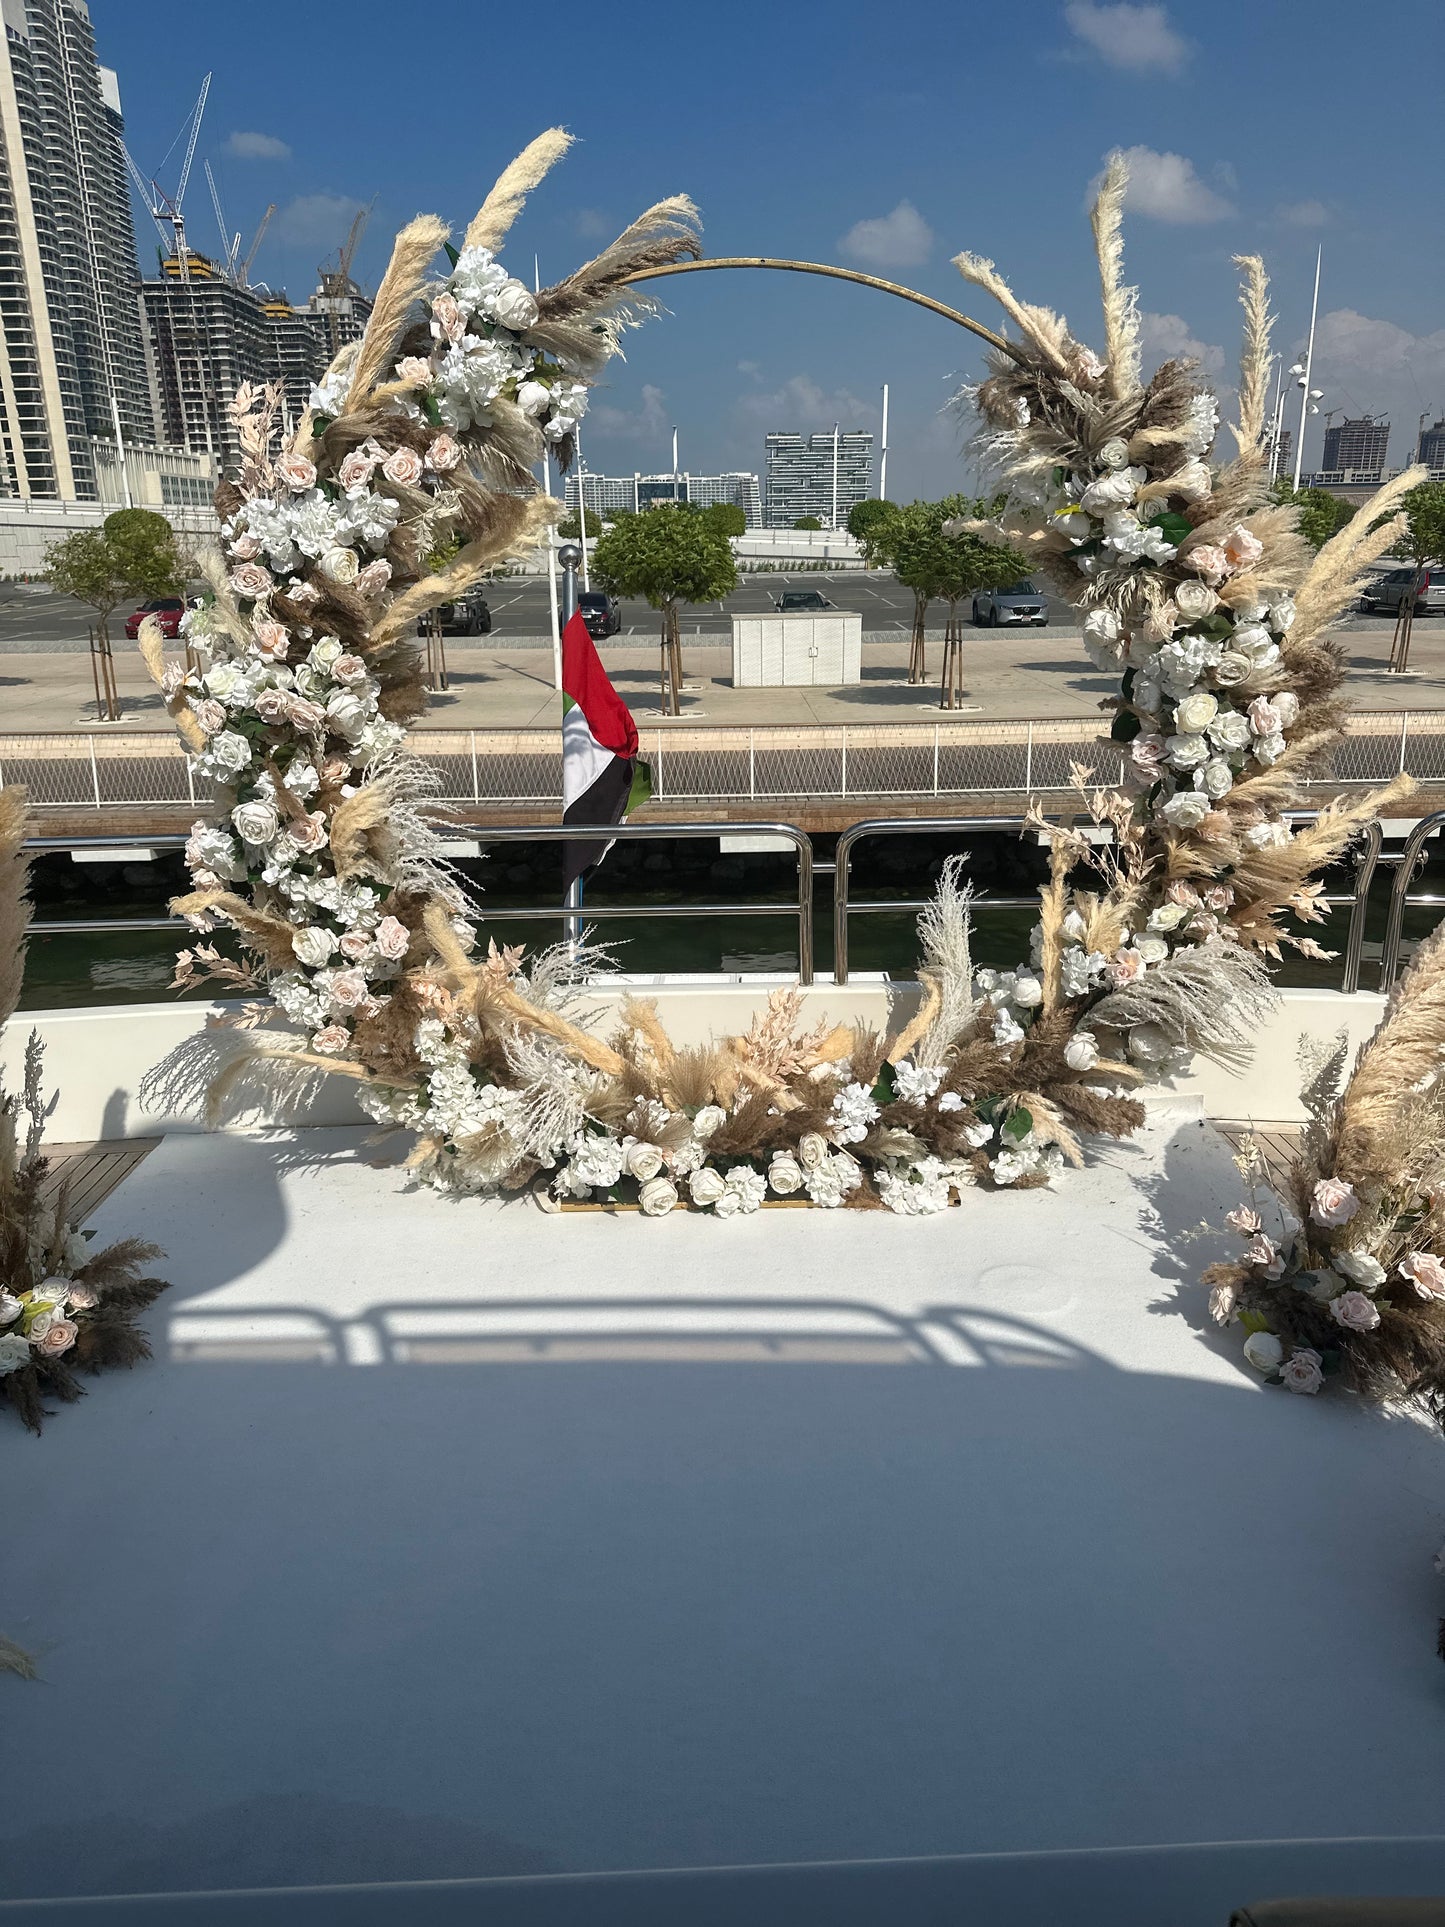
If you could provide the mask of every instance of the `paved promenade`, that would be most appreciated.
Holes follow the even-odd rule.
[[[732,686],[730,645],[719,635],[684,638],[685,684],[682,721],[732,727],[932,723],[941,719],[936,687],[907,686],[907,638],[901,633],[865,634],[862,683],[846,688],[737,689]],[[1117,686],[1083,655],[1078,630],[1053,625],[1039,632],[965,631],[963,708],[952,714],[974,721],[1077,720],[1097,717],[1099,701]],[[560,727],[560,702],[552,686],[550,648],[539,641],[452,638],[447,641],[449,688],[435,693],[427,721],[438,727],[524,730]],[[97,723],[88,655],[42,645],[30,653],[12,644],[0,657],[0,729],[6,732],[68,731]],[[1416,624],[1410,675],[1397,678],[1386,670],[1393,626],[1351,618],[1340,629],[1349,654],[1351,706],[1357,713],[1445,710],[1445,622],[1422,620]],[[668,726],[660,713],[657,645],[618,637],[601,646],[608,672],[641,724]],[[160,700],[141,667],[135,646],[122,640],[113,645],[125,729],[170,728]],[[929,670],[936,673],[943,652],[940,635],[930,643]]]

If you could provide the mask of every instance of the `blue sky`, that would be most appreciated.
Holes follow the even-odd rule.
[[[1303,342],[1317,244],[1325,249],[1316,378],[1324,409],[1391,413],[1391,461],[1408,458],[1419,413],[1445,414],[1445,273],[1439,206],[1443,151],[1432,90],[1445,48],[1441,0],[1211,0],[1207,6],[1020,0],[1012,4],[754,0],[707,8],[660,0],[414,9],[372,0],[262,0],[199,9],[192,0],[91,0],[101,58],[119,71],[131,149],[146,173],[158,167],[208,68],[215,74],[186,210],[196,246],[217,245],[200,158],[210,158],[231,224],[250,233],[268,200],[279,207],[253,272],[302,300],[360,204],[376,201],[357,266],[372,287],[396,225],[423,209],[463,225],[501,167],[543,125],[566,124],[579,143],[534,197],[508,243],[508,264],[530,279],[534,251],[548,280],[571,270],[653,199],[682,190],[701,206],[706,252],[786,255],[872,269],[996,324],[990,305],[949,263],[961,247],[991,255],[1021,294],[1064,310],[1085,339],[1097,336],[1095,283],[1084,209],[1089,182],[1112,145],[1135,150],[1135,198],[1125,238],[1155,360],[1189,346],[1227,383],[1236,353],[1235,252],[1262,251],[1273,276],[1283,346]],[[742,273],[678,278],[665,286],[670,313],[632,336],[584,431],[589,466],[600,471],[668,468],[675,422],[686,468],[759,467],[767,428],[876,427],[880,385],[890,383],[890,494],[905,498],[968,484],[961,427],[942,405],[980,367],[973,337],[884,295],[801,277]],[[137,239],[149,259],[155,231],[144,221]],[[1306,440],[1307,466],[1318,448],[1321,417]]]

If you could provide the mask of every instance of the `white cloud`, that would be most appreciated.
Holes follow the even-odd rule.
[[[290,159],[292,150],[287,143],[276,137],[257,131],[232,131],[224,145],[224,152],[236,159],[284,161]]]
[[[1218,346],[1205,343],[1193,336],[1186,321],[1176,314],[1141,312],[1139,317],[1141,352],[1145,375],[1149,375],[1158,364],[1171,359],[1187,358],[1197,361],[1205,372],[1217,378],[1222,372],[1225,364],[1224,351]]]
[[[612,225],[606,215],[594,208],[580,208],[573,217],[574,228],[579,237],[586,239],[599,239],[609,234]]]
[[[845,428],[870,427],[877,412],[876,404],[865,403],[845,387],[829,393],[807,374],[794,375],[774,391],[745,393],[735,404],[737,414],[769,431],[808,432],[831,429],[835,421]]]
[[[850,229],[839,244],[845,253],[868,266],[895,269],[920,265],[928,258],[934,239],[932,231],[912,203],[904,199],[885,217],[861,220]]]
[[[271,230],[273,238],[285,245],[339,249],[346,239],[351,222],[364,203],[352,197],[321,193],[296,198],[278,212]]]
[[[665,405],[665,392],[653,384],[644,384],[641,390],[641,407],[631,411],[608,403],[595,403],[590,408],[586,419],[588,430],[609,438],[649,442],[657,442],[670,436],[672,423]]]
[[[1332,375],[1338,380],[1350,375],[1377,382],[1409,384],[1412,377],[1424,397],[1445,397],[1445,328],[1426,335],[1416,335],[1389,321],[1365,316],[1352,309],[1340,309],[1322,315],[1317,329],[1314,367],[1324,386]],[[1361,403],[1376,412],[1384,405],[1362,394]]]
[[[1171,27],[1166,6],[1146,0],[1141,3],[1095,4],[1095,0],[1069,0],[1064,9],[1065,21],[1075,36],[1110,66],[1129,72],[1179,74],[1193,51],[1189,43]]]
[[[1306,199],[1298,202],[1278,204],[1275,210],[1275,218],[1287,225],[1302,228],[1318,228],[1328,224],[1331,217],[1327,208],[1320,200]]]
[[[1173,224],[1207,224],[1226,218],[1235,212],[1233,205],[1199,178],[1193,163],[1181,155],[1135,146],[1122,151],[1130,173],[1126,202],[1137,214]]]

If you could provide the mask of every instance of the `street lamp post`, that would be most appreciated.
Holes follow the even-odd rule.
[[[886,382],[882,386],[882,406],[880,468],[880,500],[887,500],[888,417],[889,387]]]
[[[1298,491],[1301,479],[1304,437],[1309,413],[1319,413],[1313,404],[1319,397],[1320,391],[1311,391],[1310,386],[1315,338],[1322,257],[1322,248],[1317,251],[1317,262],[1312,304],[1311,319],[1304,365],[1297,364],[1290,370],[1297,378],[1301,393],[1298,439],[1295,455],[1293,486]]]

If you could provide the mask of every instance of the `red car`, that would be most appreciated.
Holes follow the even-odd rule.
[[[179,624],[187,606],[183,599],[163,599],[149,601],[137,608],[128,618],[125,625],[127,639],[136,640],[141,622],[148,615],[156,615],[164,638],[173,640],[179,636]]]

